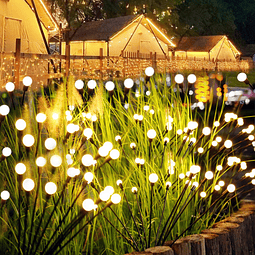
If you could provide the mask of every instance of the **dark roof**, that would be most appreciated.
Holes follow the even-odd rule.
[[[209,52],[223,37],[223,35],[218,35],[214,36],[201,36],[187,37],[183,37],[175,50],[178,51],[196,51]]]
[[[112,36],[122,29],[126,26],[138,16],[135,15],[128,15],[130,16],[125,16],[114,18],[98,21],[87,22],[82,25],[78,30],[72,39],[72,41],[77,41],[98,40],[106,40],[106,41]]]

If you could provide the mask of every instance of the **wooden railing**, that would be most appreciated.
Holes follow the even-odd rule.
[[[143,74],[146,67],[151,66],[155,68],[157,72],[163,73],[165,72],[174,73],[183,70],[213,70],[226,71],[239,70],[246,71],[253,68],[253,63],[246,60],[242,61],[226,61],[216,62],[200,59],[175,59],[154,53],[143,54],[139,52],[124,52],[119,56],[104,56],[103,49],[100,49],[98,56],[70,56],[67,51],[67,55],[57,55],[22,53],[20,53],[20,39],[17,39],[15,53],[0,53],[0,89],[3,89],[5,85],[8,81],[13,81],[18,89],[22,87],[21,82],[24,76],[28,75],[32,77],[33,81],[33,85],[35,89],[43,85],[47,85],[49,81],[54,78],[60,78],[71,74],[77,78],[92,79],[101,79],[106,80],[112,78],[137,77]]]

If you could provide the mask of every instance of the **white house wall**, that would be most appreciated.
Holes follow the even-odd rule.
[[[130,52],[136,52],[139,50],[140,53],[144,53],[148,54],[151,52],[155,52],[158,54],[163,55],[163,53],[157,41],[154,37],[153,33],[146,28],[142,25],[139,25],[139,26],[136,31],[125,50],[125,51]],[[110,56],[119,56],[122,50],[123,50],[135,28],[137,26],[137,22],[128,29],[123,31],[123,32],[118,35],[111,40],[109,44],[109,48]],[[158,39],[163,49],[168,56],[168,46],[160,40]]]
[[[47,53],[45,45],[34,13],[29,6],[24,0],[1,0],[0,3],[0,52],[10,53],[15,51],[15,46],[16,38],[21,38],[21,52],[26,53]]]

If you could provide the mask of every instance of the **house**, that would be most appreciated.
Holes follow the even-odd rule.
[[[217,35],[215,36],[204,36],[184,37],[181,39],[178,45],[175,50],[175,57],[178,59],[203,59],[213,61],[233,61],[238,60],[241,54],[229,39],[224,35]]]
[[[46,45],[48,41],[48,37],[49,33],[57,32],[58,27],[55,21],[47,9],[47,8],[42,0],[0,0],[0,53],[8,53],[15,52],[16,38],[21,38],[21,53],[47,53]],[[37,20],[36,13],[39,15]]]
[[[159,27],[155,25],[152,21],[143,14],[137,16],[133,15],[114,18],[98,21],[86,22],[77,30],[70,43],[70,55],[93,56],[98,56],[101,48],[103,49],[103,56],[119,56],[125,52],[137,52],[150,54],[150,52],[155,52],[158,54],[168,56],[171,49],[175,46],[169,38],[163,33]],[[65,54],[65,42],[62,45],[62,54]]]

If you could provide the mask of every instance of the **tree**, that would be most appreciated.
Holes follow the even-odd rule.
[[[188,27],[193,28],[193,34],[194,32],[200,35],[210,35],[225,34],[231,37],[234,37],[236,27],[234,22],[235,18],[232,12],[227,3],[220,0],[184,0],[181,4],[177,6],[177,11],[179,18],[179,23],[183,26],[188,25]]]
[[[68,45],[72,38],[75,34],[78,29],[83,23],[94,20],[98,20],[103,18],[102,13],[102,1],[98,0],[47,0],[47,1],[51,8],[51,10],[54,16],[65,25],[64,31],[65,31],[64,35],[66,43]]]

